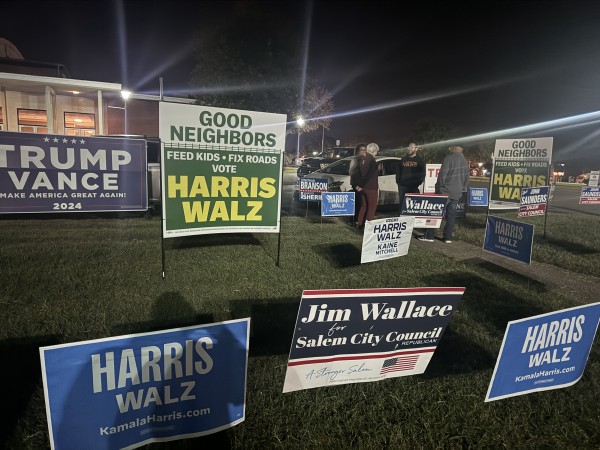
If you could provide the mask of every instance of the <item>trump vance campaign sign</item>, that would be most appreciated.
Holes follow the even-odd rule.
[[[39,213],[141,211],[148,209],[146,140],[132,139],[8,132],[0,132],[0,213]]]
[[[301,299],[284,382],[283,392],[353,383],[378,381],[388,378],[419,374],[425,371],[465,289],[461,287],[442,288],[399,288],[314,290],[304,291]]]
[[[163,143],[162,156],[162,177],[163,233],[165,238],[199,234],[239,232],[278,232],[281,203],[281,181],[286,115],[160,102],[159,108],[160,136]]]
[[[570,386],[578,382],[583,374],[597,329],[600,317],[600,303],[586,305],[509,322],[507,328],[485,400],[486,402],[519,395]]]
[[[133,449],[151,442],[159,442],[207,435],[236,425],[245,419],[245,398],[249,329],[250,318],[212,324],[39,348],[50,440],[53,449],[84,449],[107,450],[126,448]]]
[[[493,156],[494,162],[491,177],[491,186],[489,204],[489,209],[515,209],[519,208],[521,197],[521,188],[528,187],[548,186],[549,180],[550,163],[552,154],[553,138],[548,137],[544,138],[514,139],[497,139]]]

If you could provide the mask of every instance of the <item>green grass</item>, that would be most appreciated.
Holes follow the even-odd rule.
[[[38,349],[42,346],[246,317],[252,318],[248,380],[246,420],[234,428],[207,437],[147,446],[152,449],[242,448],[544,448],[600,448],[600,352],[595,344],[582,380],[573,387],[526,395],[489,403],[483,402],[508,321],[581,304],[576,294],[564,296],[506,271],[493,271],[476,265],[458,263],[439,254],[411,247],[407,256],[370,264],[360,265],[361,236],[335,220],[317,222],[292,216],[282,220],[280,264],[277,268],[277,234],[241,234],[200,236],[165,240],[167,277],[162,278],[160,223],[157,218],[66,220],[0,220],[0,262],[0,353],[3,363],[1,382],[5,410],[10,410],[10,419],[0,422],[0,443],[11,449],[49,449]],[[422,375],[281,394],[299,299],[304,289],[401,287],[463,286],[467,289],[426,372]],[[543,241],[536,222],[535,252],[546,252],[546,262],[568,265],[572,270],[598,274],[598,231],[591,231],[587,216],[551,214],[548,219],[547,241]],[[485,215],[472,215],[457,225],[456,239],[481,244]]]
[[[517,218],[516,211],[506,212],[490,212],[491,215],[534,225],[534,242],[532,254],[532,260],[551,264],[572,271],[600,277],[600,235],[599,231],[600,222],[598,216],[594,215],[559,211],[551,209],[546,218],[542,216],[526,218]],[[455,239],[482,247],[485,231],[486,213],[473,213],[467,215],[466,219],[461,219],[456,229]]]

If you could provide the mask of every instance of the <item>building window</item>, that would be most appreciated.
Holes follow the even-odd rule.
[[[0,131],[3,130],[4,130],[3,111],[2,107],[0,107]]]
[[[96,134],[95,131],[96,126],[94,114],[83,113],[64,112],[65,133],[68,135],[77,136],[92,136]]]
[[[17,109],[19,132],[41,133],[44,134],[48,132],[47,125],[47,114],[45,110]]]

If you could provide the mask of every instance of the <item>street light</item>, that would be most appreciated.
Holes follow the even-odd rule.
[[[121,96],[124,101],[124,134],[128,135],[127,116],[127,101],[132,93],[128,90],[124,88],[121,92]]]
[[[298,131],[297,144],[297,159],[300,155],[300,136],[302,127],[305,125],[305,121],[302,116],[298,116],[296,123],[299,129]]]

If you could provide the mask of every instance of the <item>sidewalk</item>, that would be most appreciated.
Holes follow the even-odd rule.
[[[425,251],[429,250],[440,253],[457,261],[474,264],[487,262],[527,278],[535,282],[543,284],[550,291],[572,296],[575,291],[582,304],[598,302],[600,295],[600,278],[577,273],[549,264],[534,261],[529,265],[524,264],[496,254],[485,251],[481,247],[454,240],[449,245],[437,239],[433,243],[420,241],[416,238],[421,235],[414,234],[410,246]]]

